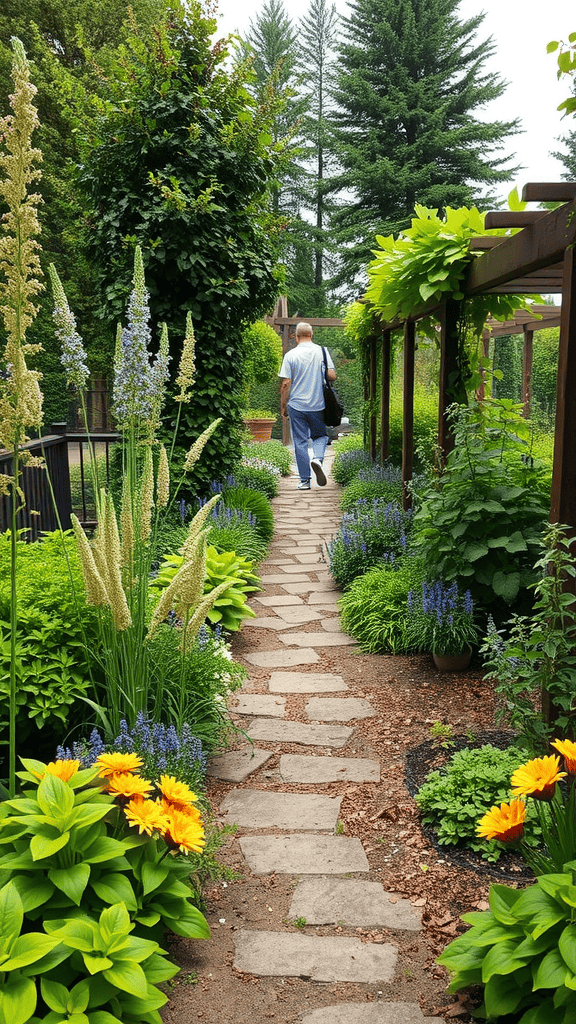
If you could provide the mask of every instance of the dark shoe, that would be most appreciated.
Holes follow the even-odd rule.
[[[319,486],[325,486],[327,482],[327,479],[323,470],[322,464],[319,459],[313,458],[311,461],[311,467],[316,477],[317,482]]]

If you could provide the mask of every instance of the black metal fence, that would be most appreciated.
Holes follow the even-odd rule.
[[[110,475],[110,447],[119,440],[119,433],[99,431],[95,436],[82,432],[68,432],[64,422],[51,425],[51,433],[23,446],[23,450],[43,458],[45,465],[41,468],[23,466],[20,482],[26,500],[17,515],[17,528],[26,530],[25,539],[33,541],[44,531],[70,528],[72,511],[76,514],[83,526],[90,528],[95,525],[95,507],[91,473],[89,467],[89,446],[93,447],[101,466],[101,483],[108,482]],[[12,512],[11,497],[0,494],[0,532],[10,528]],[[0,450],[0,474],[12,475],[12,454]],[[73,481],[71,485],[71,465]]]

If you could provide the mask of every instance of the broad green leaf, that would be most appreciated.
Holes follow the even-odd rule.
[[[73,919],[68,921],[62,926],[51,927],[52,922],[45,922],[44,928],[57,938],[67,946],[73,949],[77,949],[83,952],[91,952],[98,947],[99,931],[96,924],[91,921]]]
[[[514,941],[497,943],[489,950],[485,957],[482,967],[482,979],[484,983],[488,982],[493,975],[507,975],[517,970],[519,965],[519,961],[514,959],[513,955],[516,947]]]
[[[36,861],[52,856],[69,843],[70,835],[69,831],[64,833],[53,839],[48,839],[43,836],[39,835],[34,836],[30,844],[30,850],[33,860]]]
[[[91,1024],[122,1024],[121,1020],[107,1011],[97,1010],[98,1011],[91,1012],[89,1018]]]
[[[50,1009],[61,1013],[65,1013],[69,995],[69,991],[63,984],[47,978],[41,978],[41,991],[42,997]]]
[[[164,956],[154,953],[146,962],[146,976],[149,983],[156,985],[168,980],[178,974],[181,969],[178,965],[173,963]]]
[[[527,550],[527,544],[522,534],[518,531],[517,531],[511,535],[508,541],[507,548],[508,552],[513,553]]]
[[[520,585],[520,574],[517,572],[506,573],[499,571],[494,574],[492,584],[495,594],[504,598],[507,603],[512,603],[518,593]]]
[[[558,949],[552,949],[547,954],[533,971],[533,987],[534,991],[544,988],[557,988],[562,985],[568,972],[566,964],[562,958]]]
[[[37,801],[43,813],[52,819],[56,825],[67,820],[74,806],[74,793],[68,785],[56,776],[48,773],[39,784],[37,794]]]
[[[103,902],[114,905],[121,902],[125,904],[127,908],[133,911],[137,910],[137,902],[135,894],[130,882],[127,876],[120,873],[111,873],[91,882],[91,886]]]
[[[123,1011],[135,1017],[136,1019],[141,1020],[143,1015],[148,1012],[159,1009],[167,1003],[169,997],[149,983],[146,996],[142,998],[129,995],[123,995],[119,996]]]
[[[115,961],[131,960],[137,963],[141,963],[160,949],[159,945],[156,941],[135,937],[130,937],[126,945],[119,950],[114,952],[114,957]]]
[[[68,868],[53,868],[47,873],[50,880],[54,885],[68,896],[78,907],[81,903],[82,897],[90,876],[90,865],[83,863],[79,863]]]
[[[31,979],[22,977],[5,980],[0,990],[0,1021],[4,1024],[25,1024],[34,1013],[37,1005],[37,995],[35,983]]]
[[[39,960],[59,944],[58,939],[39,933],[30,933],[18,937],[13,943],[10,950],[10,957],[0,965],[0,970],[4,972],[20,969],[34,963]]]
[[[115,905],[104,909],[101,914],[99,923],[102,933],[108,938],[123,936],[127,936],[133,927],[130,920],[126,907],[122,902],[116,901]]]
[[[490,886],[489,897],[489,901],[491,910],[497,920],[506,925],[515,925],[517,922],[517,917],[512,914],[511,909],[515,904],[518,899],[519,894],[517,890],[511,888],[500,884],[494,884]]]
[[[576,975],[576,925],[569,923],[560,936],[558,944],[559,951],[564,961],[572,973]]]
[[[123,855],[125,849],[125,845],[122,841],[109,837],[104,836],[97,839],[85,852],[83,859],[85,863],[97,863],[115,858]]]
[[[46,879],[32,878],[26,875],[21,875],[17,874],[10,880],[17,889],[21,899],[24,912],[26,913],[46,903],[54,891],[54,886]]]
[[[143,970],[139,965],[134,963],[122,962],[111,967],[104,972],[104,977],[110,982],[115,985],[122,991],[127,992],[140,998],[145,999],[148,991],[148,984]]]
[[[82,951],[83,960],[88,972],[92,975],[102,972],[113,966],[113,961],[109,958],[103,955],[99,955],[96,953]]]
[[[169,874],[169,866],[164,863],[160,864],[152,862],[145,862],[142,868],[142,882],[144,895],[146,895],[160,886]]]
[[[517,1009],[525,993],[523,989],[517,984],[514,977],[498,975],[493,975],[488,982],[484,991],[484,999],[489,1018],[501,1016],[512,1013]]]
[[[84,979],[73,987],[70,993],[67,1003],[67,1012],[82,1013],[87,1009],[90,996],[90,979]]]
[[[71,954],[71,950],[61,943],[60,943],[51,950],[39,960],[28,966],[21,968],[21,975],[32,977],[40,975],[52,970],[65,960],[69,958]]]
[[[22,901],[17,889],[12,882],[8,882],[0,891],[0,953],[6,955],[10,950],[13,943],[20,934],[24,917]]]
[[[530,1008],[520,1019],[519,1024],[564,1024],[565,1018],[564,1011],[555,1009],[552,999],[547,999],[546,1001],[537,1006]]]
[[[170,921],[169,928],[177,934],[188,938],[201,939],[209,939],[211,936],[209,924],[206,919],[196,907],[189,906],[186,914]]]

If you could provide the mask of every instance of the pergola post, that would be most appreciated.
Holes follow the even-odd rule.
[[[413,458],[414,389],[415,339],[415,324],[411,321],[406,321],[404,327],[403,408],[402,466],[403,509],[406,510],[412,507],[412,496],[407,485],[412,481]]]
[[[389,452],[390,418],[390,381],[391,359],[391,329],[384,329],[382,334],[381,353],[381,392],[380,415],[381,434],[380,457],[382,463],[388,458]]]
[[[486,360],[489,356],[490,332],[487,328],[484,328],[482,335],[482,358]],[[481,381],[476,393],[476,397],[478,402],[484,401],[486,393],[486,370],[481,370]]]
[[[458,394],[460,382],[460,368],[458,362],[459,338],[459,323],[461,308],[461,302],[448,297],[442,304],[440,317],[441,335],[441,354],[439,388],[439,402],[438,443],[443,464],[454,445],[454,438],[446,414],[448,407],[460,398]]]
[[[522,381],[522,399],[523,407],[522,414],[524,418],[530,419],[531,395],[531,385],[533,358],[533,331],[524,326],[523,335]]]
[[[576,533],[576,461],[574,454],[576,447],[576,261],[573,247],[565,250],[558,365],[555,436],[550,518],[550,522],[569,525]]]
[[[369,429],[369,451],[372,459],[376,458],[377,415],[375,405],[377,382],[376,353],[376,338],[372,336],[369,340],[370,350],[369,373],[369,396],[370,406]]]

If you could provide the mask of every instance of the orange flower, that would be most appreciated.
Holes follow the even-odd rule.
[[[163,839],[170,848],[186,854],[190,851],[200,853],[204,845],[204,831],[201,821],[195,821],[189,816],[178,811],[173,810],[169,816],[167,829]]]
[[[193,802],[197,800],[197,796],[192,792],[186,784],[179,781],[173,776],[162,775],[160,778],[159,788],[164,798],[178,809],[187,807]]]
[[[565,762],[565,766],[569,775],[576,775],[576,743],[569,740],[554,740],[551,745],[557,749],[564,758]]]
[[[150,835],[156,830],[164,833],[169,824],[167,816],[163,812],[161,807],[158,802],[137,797],[128,803],[124,809],[127,819],[131,825],[137,826],[140,834],[144,832]]]
[[[504,803],[499,806],[494,806],[483,816],[478,825],[477,833],[480,837],[488,839],[496,839],[503,842],[512,842],[521,838],[523,834],[526,809],[523,800],[515,799],[508,804]]]
[[[143,763],[140,757],[133,753],[123,753],[116,752],[100,754],[95,763],[99,770],[99,777],[108,777],[112,775],[130,773],[136,771],[141,767]]]
[[[551,755],[541,758],[536,758],[519,767],[512,775],[511,782],[514,796],[531,795],[534,799],[551,800],[553,795],[556,782],[567,774],[559,771],[560,757]]]
[[[105,791],[110,793],[116,797],[121,797],[129,799],[147,796],[154,788],[150,782],[128,772],[110,775],[106,780]]]
[[[72,777],[78,772],[80,765],[80,760],[62,759],[57,760],[46,765],[46,772],[39,777],[44,778],[46,773],[53,775],[64,781],[68,781]]]

